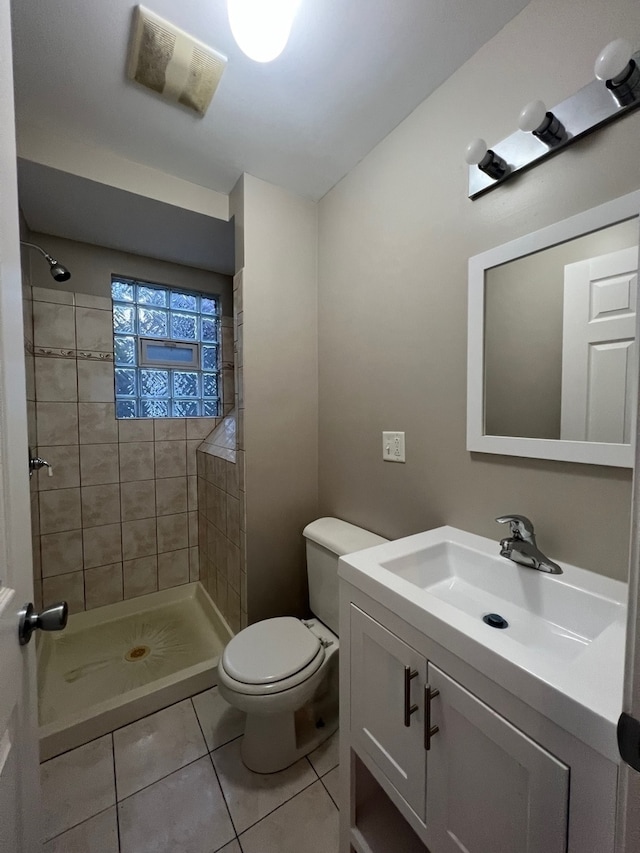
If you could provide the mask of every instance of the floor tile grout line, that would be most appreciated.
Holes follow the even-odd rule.
[[[213,761],[211,753],[209,753],[209,759],[215,776],[220,790],[223,801],[229,817],[234,834],[234,839],[239,842],[239,835],[229,807],[225,793]],[[231,843],[232,840],[226,843]]]
[[[188,700],[194,715],[198,728],[200,732],[206,753],[209,753],[209,748],[202,724],[201,724],[195,705],[193,701],[193,697],[188,697]]]
[[[162,776],[141,788],[117,801],[117,805],[123,803],[145,790],[177,773],[205,758],[209,754],[206,752],[196,758]]]
[[[215,752],[224,747],[243,737],[243,734],[240,734],[233,737],[223,743],[219,744],[219,745],[212,749],[208,750],[211,755]]]
[[[320,777],[320,780],[322,784],[330,799],[338,811],[339,811],[339,806],[329,790],[325,782],[323,781],[327,774],[325,774],[325,777]]]
[[[118,792],[116,768],[115,747],[113,732],[111,734],[112,756],[114,780],[115,806],[116,827],[118,848],[118,853],[121,853],[120,822],[119,824]]]
[[[315,773],[318,779],[320,779],[320,776],[318,772],[309,757],[309,755],[306,755],[305,758],[308,762]]]
[[[147,789],[157,782],[167,778],[177,772],[195,763],[199,760],[203,758],[208,754],[208,750],[205,738],[196,713],[191,697],[180,701],[182,702],[190,702],[190,703],[195,715],[197,724],[203,739],[204,751],[201,755],[165,774],[152,782],[145,785],[141,788],[129,794],[121,799],[118,799],[117,790],[117,774],[116,777],[116,803],[123,802],[143,790]],[[114,733],[119,730],[115,730],[111,733],[112,737],[114,761],[114,773],[115,771],[115,741],[113,737]],[[179,703],[174,703],[174,705],[181,704]]]
[[[42,768],[45,765],[65,755],[69,754],[101,739],[113,734],[113,731],[108,731],[83,743],[65,750],[55,755],[40,762],[39,766]]]
[[[70,826],[62,831],[51,837],[43,840],[43,844],[46,844],[54,840],[59,838],[63,835],[72,830],[103,814],[113,808],[117,810],[117,803],[113,803],[105,808],[100,810],[94,814]]]
[[[231,824],[236,839],[238,839],[238,833],[225,795],[224,790],[219,778],[212,755],[212,751],[208,750],[208,746],[202,725],[198,716],[192,696],[191,698],[191,703],[208,751],[207,752],[212,768],[218,784]]]
[[[316,777],[313,781],[306,785],[290,797],[289,797],[277,806],[272,809],[256,821],[249,826],[242,830],[242,832],[238,835],[238,839],[240,839],[242,835],[278,810],[314,785],[322,780]]]

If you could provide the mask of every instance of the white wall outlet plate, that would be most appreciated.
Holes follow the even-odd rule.
[[[383,439],[383,460],[394,462],[405,462],[405,432],[399,432],[383,431],[382,435]]]

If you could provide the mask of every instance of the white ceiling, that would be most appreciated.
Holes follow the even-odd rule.
[[[204,119],[164,101],[126,79],[125,72],[132,8],[132,0],[13,0],[14,42],[17,120],[63,136],[71,136],[204,187],[227,193],[244,171],[316,200],[322,196],[423,100],[527,4],[528,0],[303,0],[287,47],[279,59],[265,65],[252,62],[238,50],[229,31],[225,0],[146,0],[148,7],[229,57],[229,63],[208,113]]]

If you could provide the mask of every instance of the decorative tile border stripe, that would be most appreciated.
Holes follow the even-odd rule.
[[[78,359],[89,359],[114,362],[114,356],[113,352],[103,352],[81,351],[76,351]]]
[[[76,351],[72,349],[63,349],[39,347],[34,347],[33,352],[34,355],[39,356],[73,359],[76,357]]]
[[[114,352],[105,352],[83,351],[72,349],[62,349],[39,347],[34,347],[25,340],[25,351],[36,356],[43,357],[105,361],[114,362]]]

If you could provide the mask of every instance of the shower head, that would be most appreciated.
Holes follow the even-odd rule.
[[[45,256],[50,266],[50,273],[55,281],[61,282],[69,280],[71,275],[67,268],[60,264],[53,258],[48,255]]]
[[[54,280],[58,282],[63,282],[70,279],[71,275],[68,269],[61,264],[38,245],[24,241],[20,241],[21,244],[37,250],[44,256],[50,267],[50,273]]]

